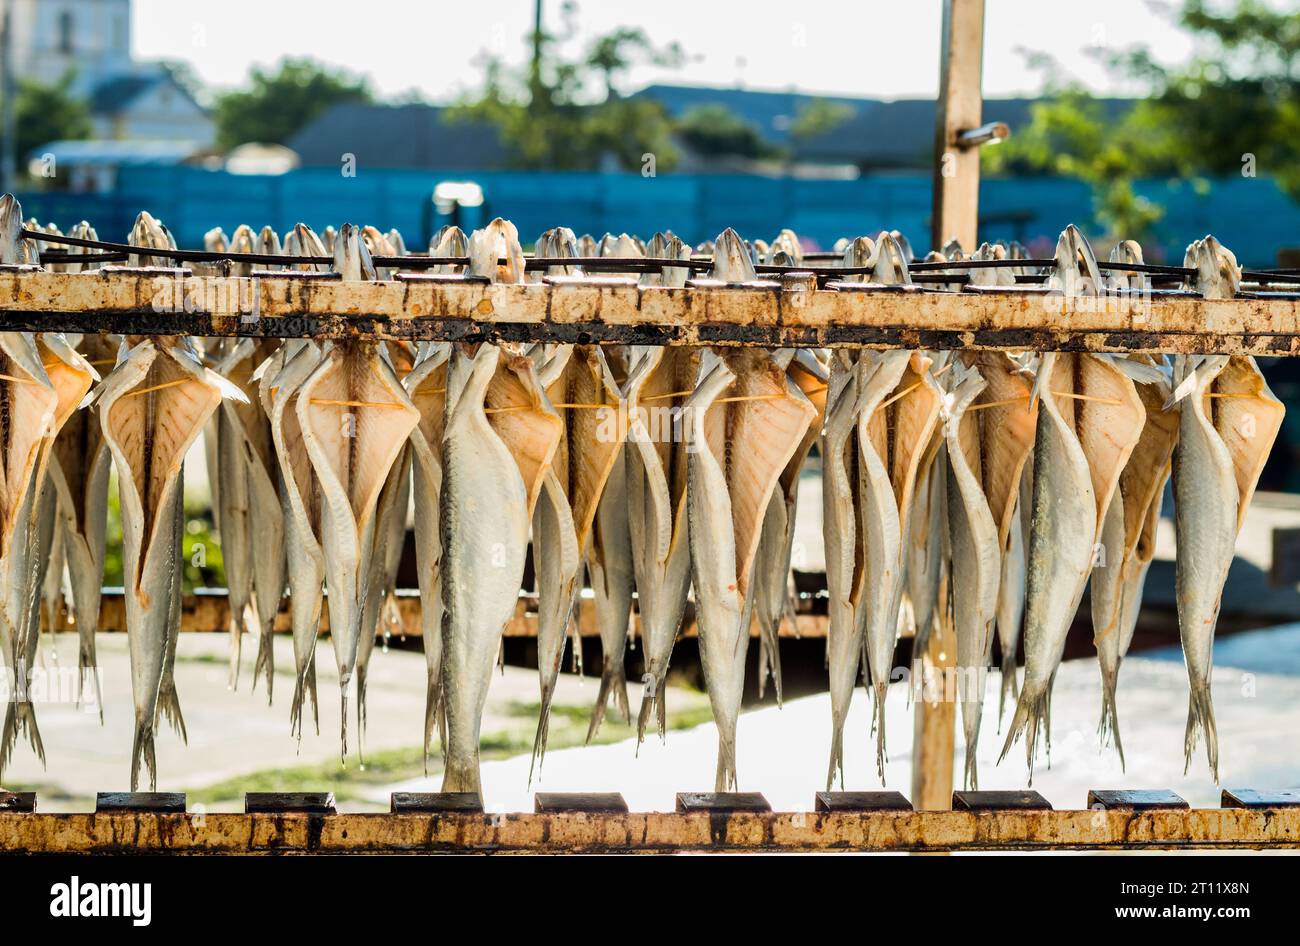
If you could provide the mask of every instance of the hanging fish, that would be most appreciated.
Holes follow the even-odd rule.
[[[318,480],[322,497],[321,545],[325,563],[331,634],[338,665],[342,703],[342,756],[346,756],[347,691],[352,682],[362,635],[376,630],[363,622],[378,528],[376,514],[381,490],[420,416],[388,361],[380,354],[378,342],[348,340],[333,344],[299,390],[296,410],[309,460]],[[335,269],[347,279],[373,278],[373,264],[356,228],[345,224],[335,245]]]
[[[1132,380],[1109,356],[1051,352],[1043,354],[1036,375],[1031,402],[1040,405],[1034,448],[1033,514],[1028,548],[1024,632],[1026,658],[1024,682],[1001,758],[1025,732],[1031,780],[1039,729],[1047,730],[1051,685],[1064,651],[1065,640],[1093,566],[1108,508],[1122,472],[1140,436],[1146,412]],[[1070,297],[1096,292],[1103,284],[1090,247],[1074,227],[1068,227],[1058,242],[1056,267],[1048,285]]]
[[[701,658],[705,680],[719,733],[719,750],[715,787],[718,792],[733,790],[736,784],[735,741],[752,615],[752,570],[765,514],[780,477],[816,417],[816,409],[767,351],[749,349],[721,355],[706,350],[700,363],[700,381],[685,407],[692,437],[688,461],[687,509],[690,521],[691,570],[695,587]],[[718,239],[720,250],[730,241],[730,230]]]
[[[1252,357],[1208,355],[1176,357],[1173,397],[1179,405],[1179,438],[1173,454],[1173,483],[1177,545],[1175,577],[1180,635],[1190,683],[1189,711],[1185,737],[1185,767],[1189,768],[1200,732],[1204,732],[1209,766],[1216,783],[1219,777],[1217,733],[1210,690],[1214,635],[1223,589],[1234,554],[1235,543],[1259,477],[1281,425],[1285,409],[1269,389]],[[1210,236],[1189,246],[1184,264],[1196,269],[1196,285],[1206,299],[1233,298],[1241,275],[1234,256]]]
[[[800,475],[811,448],[820,435],[826,409],[828,367],[810,350],[787,350],[777,354],[778,363],[785,361],[787,374],[813,405],[818,413],[784,471],[766,512],[754,570],[755,613],[760,631],[759,694],[762,698],[768,674],[772,676],[778,705],[782,700],[779,631],[783,618],[795,626],[795,605],[790,587],[795,525]]]

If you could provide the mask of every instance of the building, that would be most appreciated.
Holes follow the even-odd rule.
[[[130,0],[9,0],[13,75],[49,84],[57,82],[67,73],[73,72],[77,89],[86,95],[104,80],[130,73],[133,68],[130,45],[132,11]]]
[[[52,85],[70,75],[73,91],[89,101],[95,138],[110,140],[189,142],[197,148],[209,146],[214,139],[214,125],[208,113],[168,71],[157,64],[133,61],[130,48],[132,0],[9,0],[13,77]]]
[[[352,103],[332,106],[292,137],[286,144],[299,155],[304,167],[338,167],[346,154],[353,155],[357,167],[424,170],[463,169],[488,170],[505,167],[505,152],[495,127],[480,121],[448,121],[441,107],[418,104],[394,106]]]
[[[135,140],[189,142],[201,147],[211,144],[215,134],[214,124],[208,113],[180,83],[163,69],[153,69],[106,79],[93,88],[89,98],[92,122],[96,138],[117,141]]]

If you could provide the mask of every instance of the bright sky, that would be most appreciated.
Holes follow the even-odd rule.
[[[461,2],[318,0],[308,3],[259,0],[135,0],[133,43],[138,59],[188,59],[208,84],[227,87],[242,84],[251,65],[269,65],[285,55],[308,56],[367,75],[382,96],[414,90],[438,102],[477,85],[476,58],[482,50],[495,50],[516,63],[526,60],[533,5],[532,0],[476,0]],[[616,2],[586,0],[579,7],[580,42],[620,26],[640,26],[656,43],[680,42],[692,60],[680,71],[650,70],[630,75],[629,90],[654,80],[849,94],[883,98],[932,97],[937,93],[940,0],[800,0],[796,3],[647,0]],[[1036,0],[988,0],[985,30],[984,93],[990,98],[1038,91],[1039,75],[1027,66],[1021,50],[1045,51],[1058,59],[1070,75],[1099,92],[1123,93],[1088,56],[1090,46],[1119,48],[1137,42],[1150,44],[1161,60],[1178,61],[1191,51],[1191,43],[1161,12],[1177,5],[1157,0],[1088,0],[1084,4]],[[545,0],[547,23],[559,29],[561,0]]]

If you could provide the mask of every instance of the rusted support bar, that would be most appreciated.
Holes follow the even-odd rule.
[[[492,814],[445,813],[312,815],[302,814],[127,813],[113,814],[0,814],[0,852],[115,853],[129,852],[248,853],[678,852],[814,852],[1109,849],[1300,848],[1300,808],[1186,810],[961,811],[602,813],[578,812]]]
[[[901,348],[1252,353],[1266,355],[1300,354],[1300,293],[1260,293],[1231,300],[1205,300],[1192,293],[1173,292],[1069,301],[1040,289],[981,289],[947,292],[881,287],[823,289],[685,288],[564,284],[494,285],[477,283],[315,282],[278,276],[240,278],[148,276],[135,272],[67,274],[0,271],[0,331],[60,331],[275,337],[549,341],[579,343]]]

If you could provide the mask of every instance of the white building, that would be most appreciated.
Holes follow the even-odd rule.
[[[214,138],[213,122],[205,109],[158,64],[134,62],[130,51],[132,0],[0,0],[0,10],[7,6],[10,13],[13,76],[53,84],[71,72],[74,90],[85,97],[90,105],[95,136],[100,139],[190,142],[198,148],[209,146]]]

